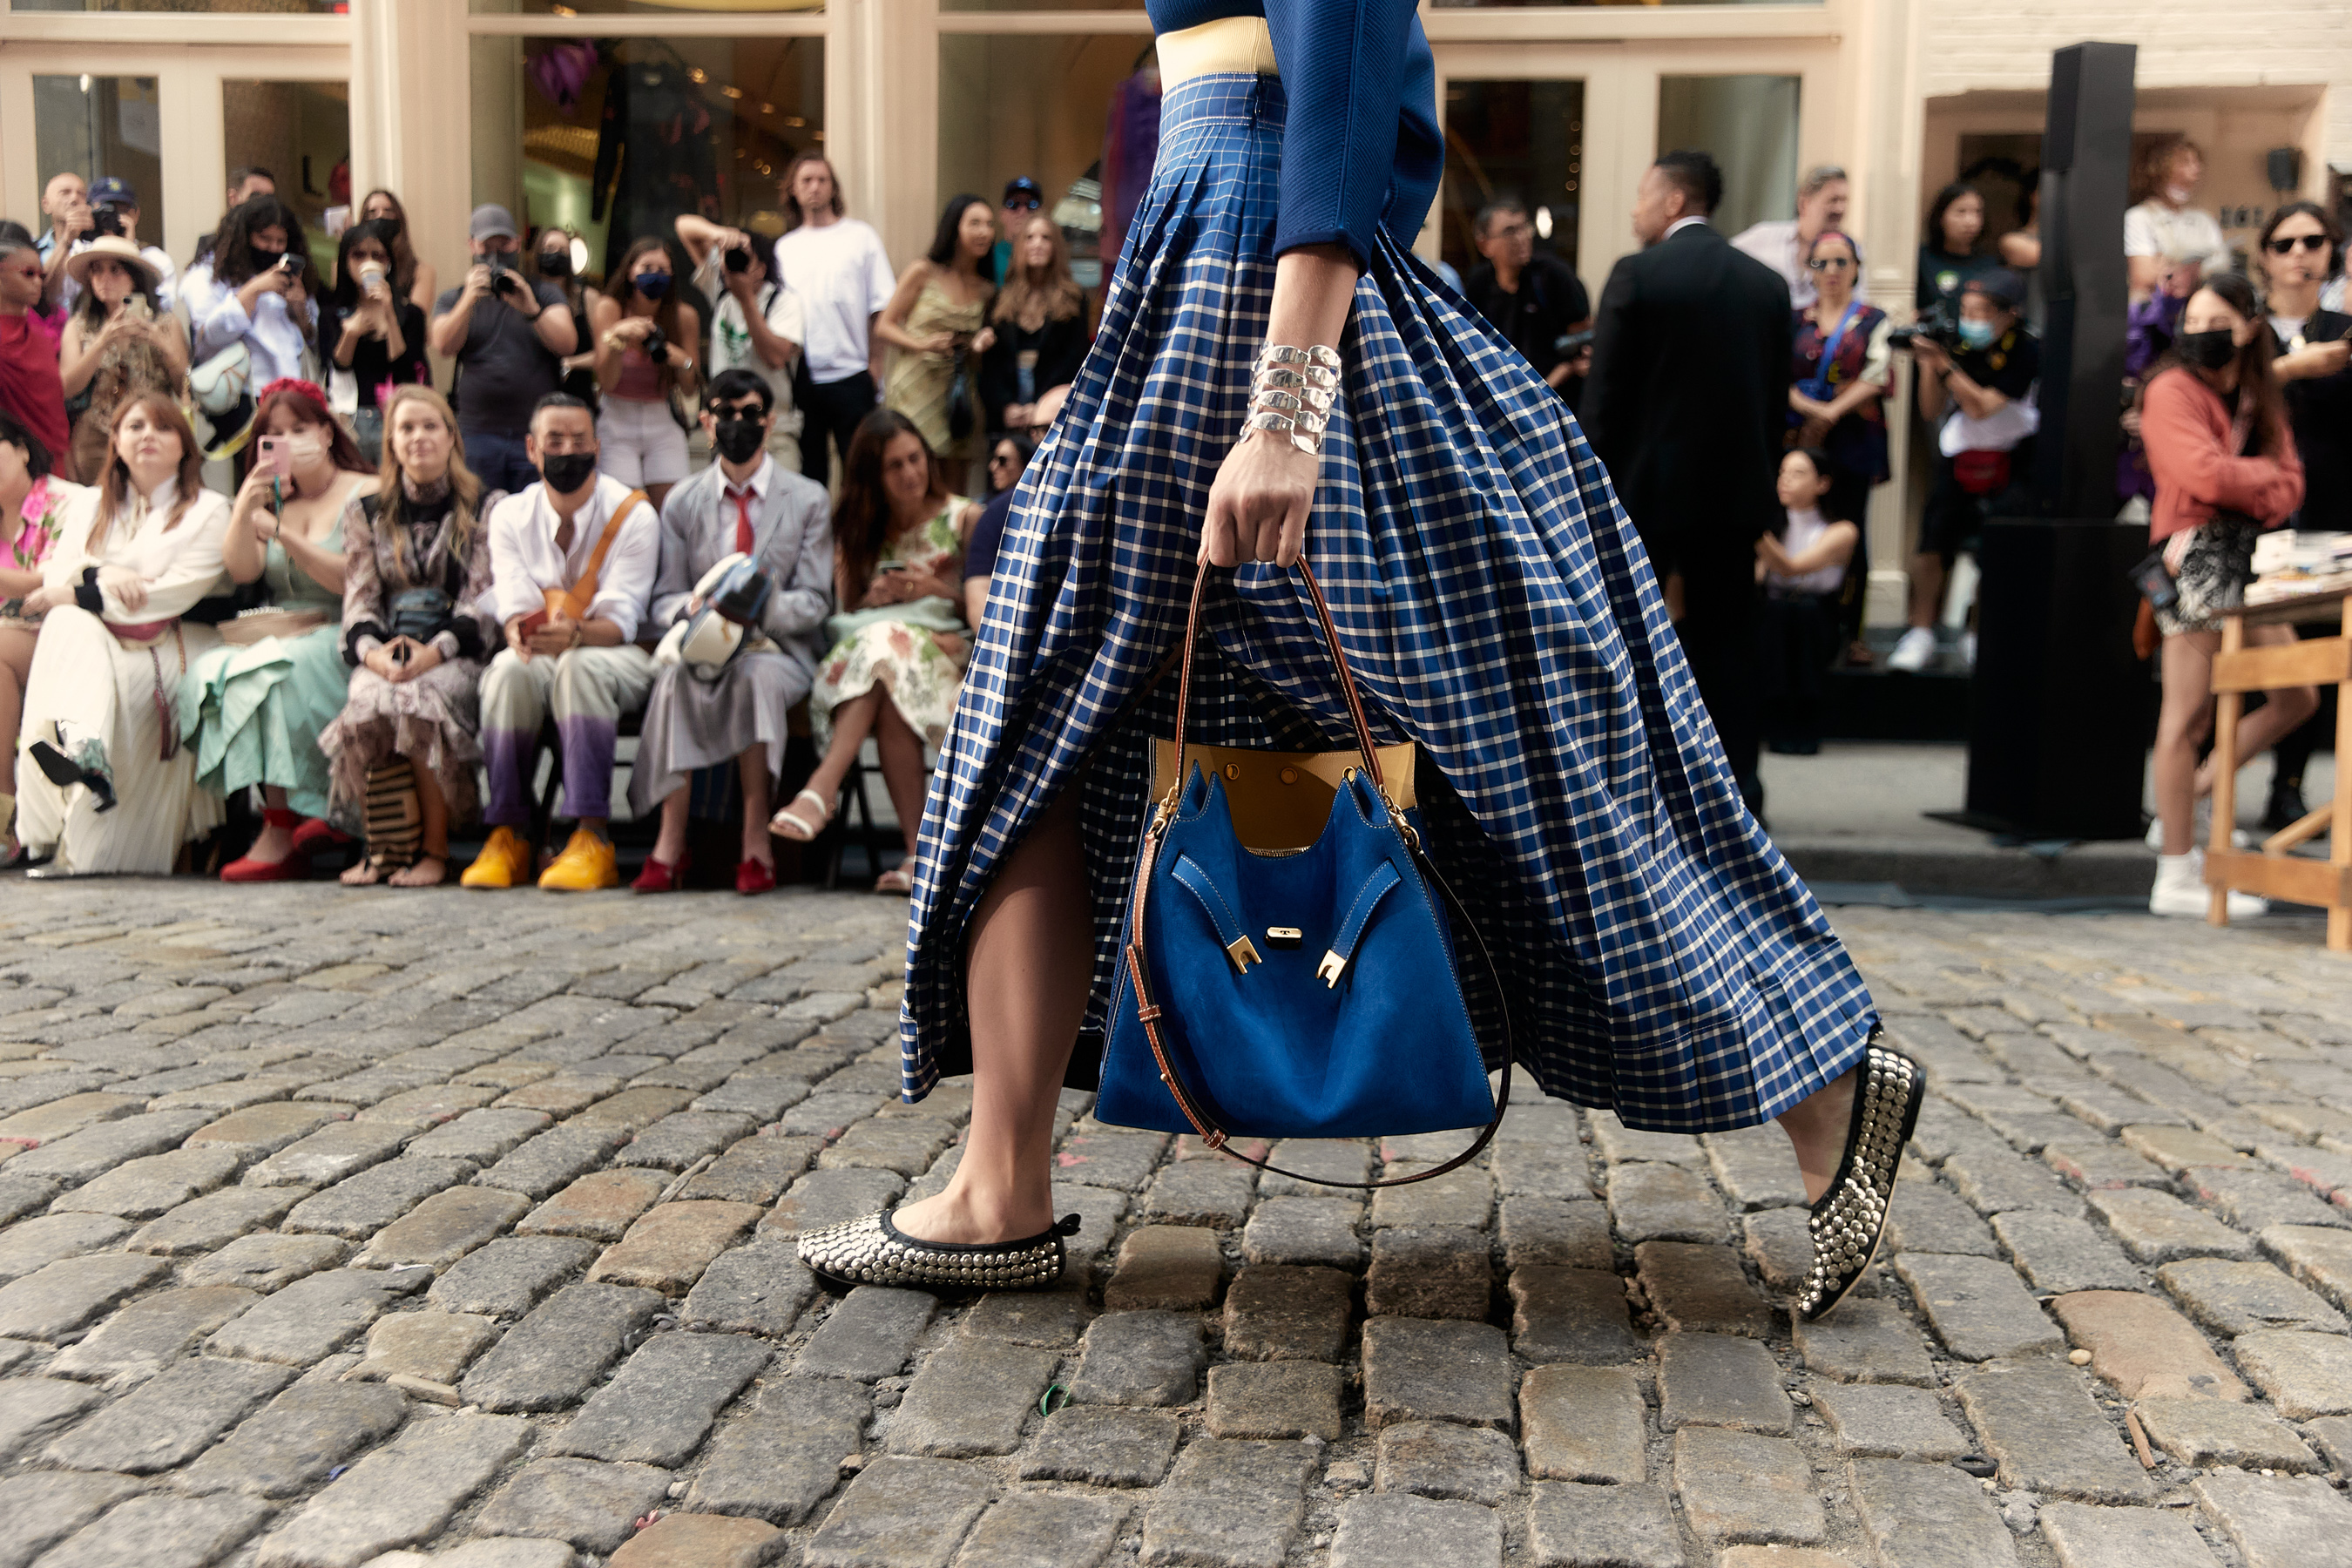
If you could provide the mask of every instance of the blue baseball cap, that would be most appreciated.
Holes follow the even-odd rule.
[[[139,206],[136,192],[127,181],[118,176],[106,176],[92,183],[89,187],[88,199],[92,206]]]

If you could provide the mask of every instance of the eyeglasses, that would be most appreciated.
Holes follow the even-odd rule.
[[[1012,465],[1018,460],[1013,454],[999,452],[989,458],[989,466],[992,468]]]
[[[1806,264],[1809,269],[1818,272],[1834,268],[1846,268],[1856,265],[1852,258],[1810,258]]]
[[[2271,254],[2283,257],[2292,254],[2298,247],[2305,251],[2315,252],[2326,249],[2331,242],[2325,233],[2272,238],[2264,243]]]
[[[1037,211],[1042,205],[1041,198],[1031,196],[1007,198],[1003,205],[1007,211]]]

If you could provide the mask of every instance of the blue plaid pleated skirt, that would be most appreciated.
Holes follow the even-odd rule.
[[[1742,805],[1634,531],[1571,416],[1528,364],[1425,266],[1385,236],[1358,282],[1307,547],[1381,740],[1417,742],[1425,842],[1495,952],[1505,994],[1468,972],[1464,987],[1493,1059],[1507,1008],[1512,1053],[1549,1094],[1614,1111],[1632,1127],[1692,1133],[1755,1125],[1853,1067],[1875,1021],[1869,995],[1817,906]],[[1181,638],[1207,493],[1244,419],[1248,375],[1269,315],[1285,96],[1278,79],[1214,74],[1167,92],[1155,178],[1137,211],[1095,342],[1058,423],[1021,481],[973,658],[928,802],[912,900],[902,1033],[905,1094],[914,1100],[970,1061],[963,960],[968,921],[1010,849],[1066,788],[1077,787],[1097,934],[1090,1035],[1103,1029],[1126,890],[1148,801],[1150,737],[1172,735],[1176,680],[1153,680]],[[1191,734],[1211,743],[1296,750],[1346,747],[1349,728],[1328,655],[1297,574],[1250,564],[1213,586]]]

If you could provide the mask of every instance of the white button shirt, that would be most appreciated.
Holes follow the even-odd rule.
[[[614,509],[632,493],[629,486],[600,473],[592,494],[573,518],[570,548],[559,551],[555,542],[560,521],[548,500],[543,480],[501,500],[489,517],[497,613],[500,623],[543,607],[546,588],[567,588],[583,576]],[[646,614],[658,567],[661,529],[656,510],[648,503],[636,505],[625,521],[603,564],[587,617],[612,620],[625,643],[632,641]]]

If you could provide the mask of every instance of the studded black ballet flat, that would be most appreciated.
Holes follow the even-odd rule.
[[[801,1235],[798,1243],[798,1258],[829,1290],[843,1291],[866,1284],[927,1290],[944,1295],[1045,1289],[1058,1281],[1067,1261],[1063,1239],[1078,1232],[1080,1215],[1067,1215],[1047,1231],[1027,1238],[994,1244],[961,1244],[928,1241],[900,1233],[886,1211]]]
[[[1832,1183],[1811,1206],[1808,1227],[1814,1245],[1814,1260],[1795,1309],[1801,1321],[1816,1321],[1835,1309],[1861,1280],[1881,1248],[1901,1156],[1916,1122],[1926,1089],[1924,1072],[1913,1058],[1881,1044],[1874,1030],[1857,1079],[1853,1114],[1843,1159]]]

